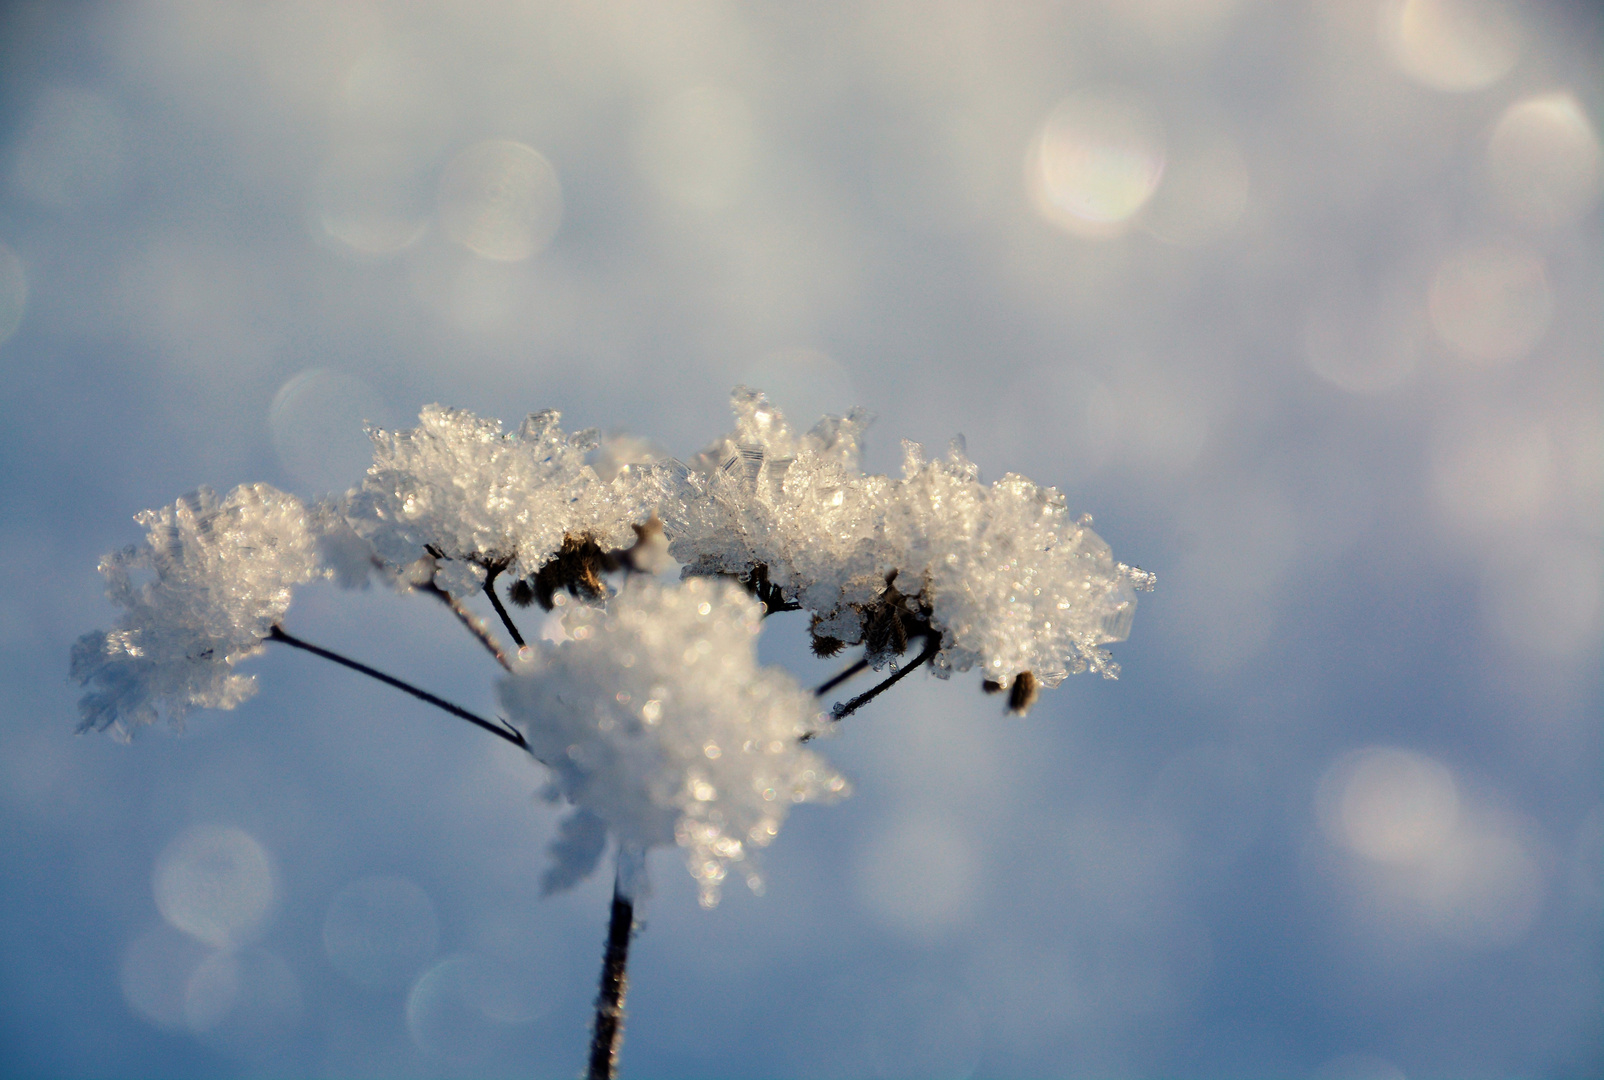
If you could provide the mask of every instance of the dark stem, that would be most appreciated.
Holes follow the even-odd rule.
[[[511,671],[511,667],[498,643],[482,620],[471,612],[454,596],[440,587],[432,579],[426,583],[414,587],[441,600],[505,670]]]
[[[293,636],[276,624],[269,632],[267,640],[279,642],[308,652],[365,675],[400,690],[487,731],[528,752],[528,747],[523,735],[509,725],[493,723],[420,688],[354,660]]]
[[[511,637],[520,649],[524,647],[526,643],[497,594],[494,587],[496,578],[504,567],[500,566],[486,566],[487,575],[484,590],[489,599],[491,604]]]
[[[940,649],[940,636],[932,634],[927,639],[926,647],[912,662],[902,667],[881,683],[843,704],[838,704],[831,709],[832,719],[838,721],[853,713],[906,676],[915,669],[932,660]]]
[[[828,693],[836,687],[850,678],[866,669],[869,665],[867,659],[861,658],[848,667],[816,688],[813,694],[817,697],[821,697]]]
[[[627,988],[627,958],[633,924],[633,901],[621,895],[616,878],[607,941],[596,1004],[587,1080],[611,1080],[615,1077],[623,1026],[625,996]]]

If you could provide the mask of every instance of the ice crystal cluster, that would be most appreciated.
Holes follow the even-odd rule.
[[[205,487],[167,507],[143,512],[135,519],[148,530],[145,542],[105,556],[99,566],[108,581],[108,596],[126,612],[117,630],[86,634],[73,646],[71,677],[93,687],[80,701],[81,730],[110,728],[122,738],[164,713],[177,724],[191,707],[232,708],[254,692],[254,677],[234,672],[238,662],[257,651],[273,625],[289,608],[292,586],[308,581],[319,572],[316,538],[301,500],[263,484],[240,486],[221,499]]]
[[[757,667],[753,640],[766,613],[806,610],[815,651],[825,656],[858,645],[870,666],[929,662],[938,676],[979,668],[986,690],[1009,689],[1013,711],[1028,709],[1037,688],[1088,668],[1113,678],[1118,671],[1102,647],[1128,635],[1138,589],[1151,588],[1152,576],[1115,561],[1086,518],[1071,518],[1060,493],[1012,473],[987,486],[958,442],[942,461],[907,443],[901,478],[864,474],[860,462],[865,413],[827,418],[800,434],[756,391],[734,392],[735,429],[687,463],[660,458],[627,436],[602,444],[591,431],[565,435],[556,412],[533,414],[515,434],[466,412],[429,406],[412,431],[373,431],[374,465],[349,493],[311,506],[263,484],[242,486],[220,499],[207,489],[139,517],[146,541],[102,561],[111,599],[125,610],[115,630],[85,635],[73,649],[72,676],[90,688],[81,700],[82,726],[127,734],[163,714],[177,723],[191,707],[231,708],[251,694],[253,681],[233,669],[276,633],[295,586],[322,577],[353,588],[377,573],[402,590],[427,589],[476,627],[462,602],[484,591],[516,637],[497,590],[517,604],[565,605],[566,641],[527,648],[499,692],[533,754],[554,772],[552,791],[576,808],[563,824],[547,886],[558,889],[584,876],[612,835],[624,851],[678,843],[709,902],[729,868],[774,837],[789,804],[841,793],[845,783],[799,741],[819,728],[816,702],[782,672]],[[655,582],[653,550],[665,543],[687,579],[678,587]]]
[[[733,583],[694,579],[676,587],[639,579],[627,583],[603,608],[568,603],[563,622],[569,640],[530,648],[498,689],[505,714],[527,732],[530,751],[553,770],[552,791],[577,808],[563,824],[546,888],[560,888],[587,875],[602,853],[602,825],[623,847],[642,849],[675,843],[681,848],[705,906],[713,906],[730,864],[739,862],[753,888],[760,882],[746,855],[774,840],[791,804],[836,797],[846,790],[846,781],[800,741],[820,723],[817,701],[780,668],[759,668],[754,651],[764,612],[761,604]]]
[[[438,584],[456,593],[471,593],[485,581],[486,568],[506,564],[518,575],[533,576],[562,546],[565,536],[591,535],[601,546],[620,547],[632,536],[631,525],[646,518],[626,474],[603,482],[585,459],[599,443],[593,430],[564,436],[557,411],[532,414],[515,434],[504,434],[498,421],[481,419],[464,411],[431,406],[422,411],[417,428],[406,432],[374,431],[375,460],[366,477],[340,508],[346,519],[385,564],[400,567],[431,554],[440,560]]]
[[[807,434],[797,435],[761,394],[742,388],[734,393],[736,430],[698,456],[684,475],[663,469],[661,508],[674,555],[688,572],[750,576],[756,566],[783,601],[813,612],[816,638],[845,645],[863,642],[876,666],[902,651],[907,634],[928,630],[940,643],[933,667],[940,676],[980,666],[988,683],[1006,687],[1025,672],[1047,687],[1088,667],[1112,678],[1118,670],[1101,646],[1128,637],[1137,589],[1151,588],[1152,575],[1114,561],[1109,548],[1090,528],[1090,518],[1070,518],[1061,494],[1013,474],[986,486],[956,439],[947,461],[927,461],[920,446],[906,442],[902,479],[863,474],[859,466],[863,413],[825,418]]]

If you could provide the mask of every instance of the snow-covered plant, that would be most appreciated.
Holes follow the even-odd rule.
[[[648,580],[628,582],[605,608],[572,605],[562,621],[569,640],[528,650],[498,688],[503,709],[527,732],[530,752],[552,769],[552,794],[577,808],[564,822],[545,886],[558,889],[588,876],[602,854],[604,829],[623,847],[641,850],[678,843],[706,907],[715,906],[728,865],[742,862],[749,885],[761,880],[744,861],[749,850],[767,846],[777,834],[790,805],[844,794],[847,782],[802,743],[817,728],[817,700],[780,669],[759,667],[754,653],[764,608],[736,585],[693,579],[675,587]]]
[[[759,392],[736,388],[735,429],[686,463],[658,456],[638,440],[563,433],[557,412],[534,413],[515,434],[466,412],[428,406],[412,431],[373,431],[374,465],[347,494],[311,506],[263,484],[242,486],[220,499],[207,489],[139,517],[146,541],[102,560],[111,599],[125,610],[116,630],[86,634],[73,649],[71,675],[86,686],[80,729],[110,729],[124,738],[163,715],[177,725],[191,707],[233,708],[255,688],[235,667],[270,641],[310,652],[411,694],[510,742],[545,767],[548,797],[568,804],[542,888],[564,889],[590,874],[612,841],[617,854],[613,909],[591,1049],[590,1075],[612,1076],[621,1027],[627,948],[647,850],[676,844],[709,907],[732,866],[759,889],[753,855],[775,838],[791,804],[843,796],[848,784],[813,749],[810,741],[924,664],[942,679],[979,667],[983,689],[1008,692],[1009,709],[1024,714],[1041,689],[1088,668],[1112,679],[1119,672],[1102,646],[1128,636],[1137,590],[1152,588],[1153,576],[1114,560],[1086,517],[1071,518],[1060,493],[1011,474],[987,486],[957,440],[944,462],[907,443],[901,478],[864,474],[860,462],[865,413],[826,418],[800,435]],[[400,590],[441,600],[506,670],[496,690],[506,718],[490,721],[394,676],[295,636],[283,627],[293,587],[323,577],[346,587],[365,586],[376,573]],[[862,656],[810,694],[781,669],[759,667],[754,647],[766,615],[806,610],[813,649],[822,656],[861,646]],[[501,594],[514,605],[562,610],[560,641],[525,639]],[[888,678],[824,712],[817,701],[851,676],[890,666]],[[480,594],[519,649],[510,653],[467,603]],[[680,584],[657,576],[674,559],[682,566]]]

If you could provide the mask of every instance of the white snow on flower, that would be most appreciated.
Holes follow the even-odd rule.
[[[451,593],[468,594],[483,586],[487,565],[505,561],[518,576],[532,575],[561,548],[565,536],[592,536],[603,549],[625,547],[635,539],[629,526],[650,516],[633,495],[641,485],[630,468],[604,483],[584,459],[598,442],[593,430],[565,436],[556,410],[530,415],[516,434],[504,433],[499,421],[480,418],[466,411],[430,406],[421,411],[418,428],[402,431],[374,430],[375,460],[360,488],[349,493],[342,509],[351,526],[390,568],[400,570],[431,554],[440,559],[436,582]]]
[[[1011,473],[988,487],[957,441],[947,462],[926,461],[921,447],[909,443],[902,480],[863,474],[858,466],[865,413],[825,418],[806,435],[797,436],[762,394],[739,387],[732,396],[737,428],[686,467],[658,466],[662,515],[674,557],[684,563],[687,576],[717,574],[748,578],[758,569],[782,600],[814,613],[814,634],[848,644],[866,641],[877,668],[901,648],[906,630],[926,626],[941,637],[933,668],[939,676],[980,666],[986,680],[1006,686],[1026,671],[1045,686],[1088,668],[1114,678],[1119,670],[1100,646],[1128,636],[1137,589],[1151,589],[1154,576],[1114,561],[1107,545],[1090,528],[1090,518],[1070,518],[1061,494]],[[891,644],[875,639],[873,623],[902,620]]]
[[[289,606],[292,587],[319,574],[317,540],[302,502],[263,483],[238,487],[220,499],[206,487],[168,507],[143,512],[135,519],[149,530],[143,543],[106,556],[100,563],[111,600],[126,610],[116,629],[82,636],[72,650],[71,677],[93,688],[80,699],[81,730],[111,728],[124,739],[163,713],[177,725],[190,707],[232,708],[254,693],[254,678],[234,673],[236,663],[255,652]]]
[[[844,417],[825,417],[810,431],[798,436],[761,393],[739,386],[732,395],[737,429],[703,451],[686,471],[669,472],[660,509],[670,541],[670,554],[687,565],[688,575],[723,574],[746,576],[757,564],[765,567],[767,580],[789,600],[818,613],[834,612],[853,600],[872,601],[884,587],[885,574],[892,568],[880,539],[888,480],[862,474],[859,464],[861,435],[870,419],[859,409]]]
[[[923,582],[921,597],[931,608],[930,624],[942,633],[942,649],[935,659],[937,674],[981,665],[986,679],[1005,686],[1027,670],[1044,686],[1054,686],[1067,675],[1091,669],[1115,678],[1119,670],[1100,645],[1127,639],[1136,605],[1135,588],[1150,588],[1153,576],[1115,562],[1108,546],[1090,527],[1091,517],[1070,518],[1061,493],[1011,473],[988,487],[979,481],[979,471],[956,440],[946,462],[926,461],[919,445],[905,442],[904,478],[893,491],[887,514],[886,542],[900,564],[899,586],[911,594],[914,582]]]
[[[782,669],[758,667],[755,649],[764,609],[750,595],[732,584],[696,578],[674,586],[636,578],[602,608],[572,604],[564,620],[569,640],[527,648],[513,673],[499,683],[499,698],[508,715],[524,732],[532,754],[553,769],[553,790],[576,807],[552,848],[558,862],[546,879],[547,888],[561,888],[587,875],[602,852],[604,828],[626,852],[675,843],[682,849],[704,906],[716,905],[728,867],[738,863],[754,890],[761,884],[747,857],[774,839],[791,805],[844,795],[847,782],[798,740],[820,725],[817,702]]]

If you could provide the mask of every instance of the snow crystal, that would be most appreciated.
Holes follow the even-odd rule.
[[[135,519],[149,530],[144,543],[107,556],[99,563],[112,601],[127,610],[114,631],[85,634],[72,650],[71,675],[78,683],[95,687],[80,699],[81,730],[110,728],[126,739],[137,726],[154,722],[161,711],[178,724],[190,707],[232,708],[254,692],[254,678],[234,673],[236,663],[255,652],[289,606],[292,587],[319,574],[317,540],[301,501],[268,485],[240,485],[221,500],[206,487],[168,507],[143,512]]]
[[[1027,671],[1043,686],[1055,685],[1070,673],[1091,669],[1113,678],[1119,670],[1100,646],[1128,637],[1137,589],[1151,589],[1153,576],[1115,561],[1086,518],[1072,519],[1059,492],[1011,473],[988,487],[957,441],[946,461],[926,461],[922,448],[909,443],[901,481],[862,473],[858,466],[865,413],[827,418],[799,437],[761,393],[738,387],[732,397],[737,429],[686,466],[657,468],[662,513],[673,554],[689,575],[730,575],[776,591],[769,608],[798,607],[814,613],[814,636],[822,651],[861,641],[876,668],[905,650],[912,635],[939,634],[936,674],[980,666],[987,682],[1007,687]]]
[[[795,435],[780,413],[761,393],[739,386],[732,396],[737,430],[705,450],[665,488],[660,510],[670,541],[670,554],[687,566],[687,575],[726,574],[744,578],[758,566],[784,599],[827,617],[857,602],[870,603],[883,591],[887,572],[895,568],[881,539],[889,480],[862,474],[859,464],[861,435],[871,419],[859,409],[843,417],[825,417],[807,434]]]
[[[605,484],[584,459],[598,444],[594,431],[564,435],[556,410],[530,415],[516,434],[503,433],[499,421],[482,419],[466,411],[430,406],[421,411],[418,428],[402,431],[374,430],[375,460],[360,488],[350,493],[343,508],[347,520],[390,568],[402,568],[429,554],[441,560],[436,582],[450,593],[467,594],[482,588],[488,566],[507,565],[519,576],[532,576],[562,546],[565,536],[590,536],[604,548],[623,547],[635,539],[630,527],[650,515],[632,495],[641,487],[633,469],[623,468]]]
[[[706,907],[715,904],[729,865],[739,862],[753,888],[760,887],[747,855],[773,841],[791,804],[828,799],[845,793],[846,782],[798,740],[818,727],[818,704],[785,671],[757,666],[755,647],[764,609],[735,585],[696,578],[674,586],[635,577],[603,608],[572,604],[563,621],[569,640],[527,648],[514,671],[499,684],[499,698],[509,717],[523,728],[532,754],[553,769],[553,789],[577,808],[552,849],[559,863],[546,877],[548,887],[564,887],[588,873],[601,853],[594,821],[600,821],[624,851],[678,843]]]

